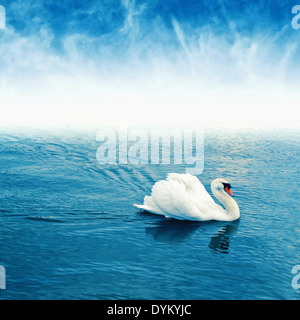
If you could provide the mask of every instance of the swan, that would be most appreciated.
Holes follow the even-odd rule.
[[[167,218],[173,218],[181,220],[185,220],[206,221],[210,220],[229,221],[237,220],[240,216],[239,207],[232,197],[231,186],[225,179],[214,179],[211,184],[211,189],[215,197],[224,205],[225,209],[214,201],[198,178],[190,174],[169,173],[166,180],[157,181],[153,186],[151,196],[145,196],[143,205],[134,204],[135,207],[156,214],[163,215]]]

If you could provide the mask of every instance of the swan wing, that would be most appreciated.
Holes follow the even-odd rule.
[[[146,196],[144,200],[144,205],[140,206],[136,205],[138,207],[150,212],[178,219],[199,220],[208,220],[207,214],[216,204],[207,192],[201,182],[195,177],[189,174],[177,174],[173,173],[168,175],[167,179],[155,183],[153,187],[151,196]]]
[[[189,201],[189,197],[186,191],[185,186],[177,181],[170,181],[164,180],[156,183],[155,184],[152,189],[151,200],[155,205],[166,217],[170,217],[180,219],[186,219],[187,215],[191,216],[195,216],[197,212],[195,207],[192,202]]]
[[[206,202],[215,204],[214,200],[212,198],[206,190],[202,183],[201,183],[197,177],[190,174],[187,174],[169,173],[166,180],[169,181],[173,180],[174,181],[178,181],[184,185],[188,193],[197,200],[197,203],[202,202]]]

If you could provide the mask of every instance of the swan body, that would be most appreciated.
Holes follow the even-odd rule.
[[[181,220],[190,220],[205,221],[209,220],[230,221],[237,220],[240,216],[239,207],[232,197],[233,195],[230,190],[231,186],[225,179],[214,179],[211,184],[211,189],[214,195],[223,205],[225,209],[214,201],[198,178],[190,174],[169,173],[166,180],[156,182],[152,188],[152,192],[151,196],[145,196],[143,205],[133,204],[136,207],[152,213],[162,215],[168,218],[173,218]]]

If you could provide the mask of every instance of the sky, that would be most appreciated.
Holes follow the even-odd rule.
[[[196,0],[166,0],[162,1],[124,0],[66,0],[62,1],[46,0],[36,1],[0,0],[0,4],[5,8],[6,29],[0,30],[0,107],[1,113],[0,126],[11,125],[45,126],[50,125],[96,125],[125,123],[132,125],[197,125],[215,127],[299,127],[296,108],[299,95],[300,43],[300,29],[293,29],[291,22],[295,15],[291,12],[296,1]]]

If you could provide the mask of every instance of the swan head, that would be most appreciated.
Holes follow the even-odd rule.
[[[216,192],[220,193],[219,192],[223,193],[227,194],[226,193],[233,197],[234,196],[230,189],[231,189],[231,185],[224,179],[220,178],[212,181],[211,186],[212,191],[215,195],[215,191]]]

